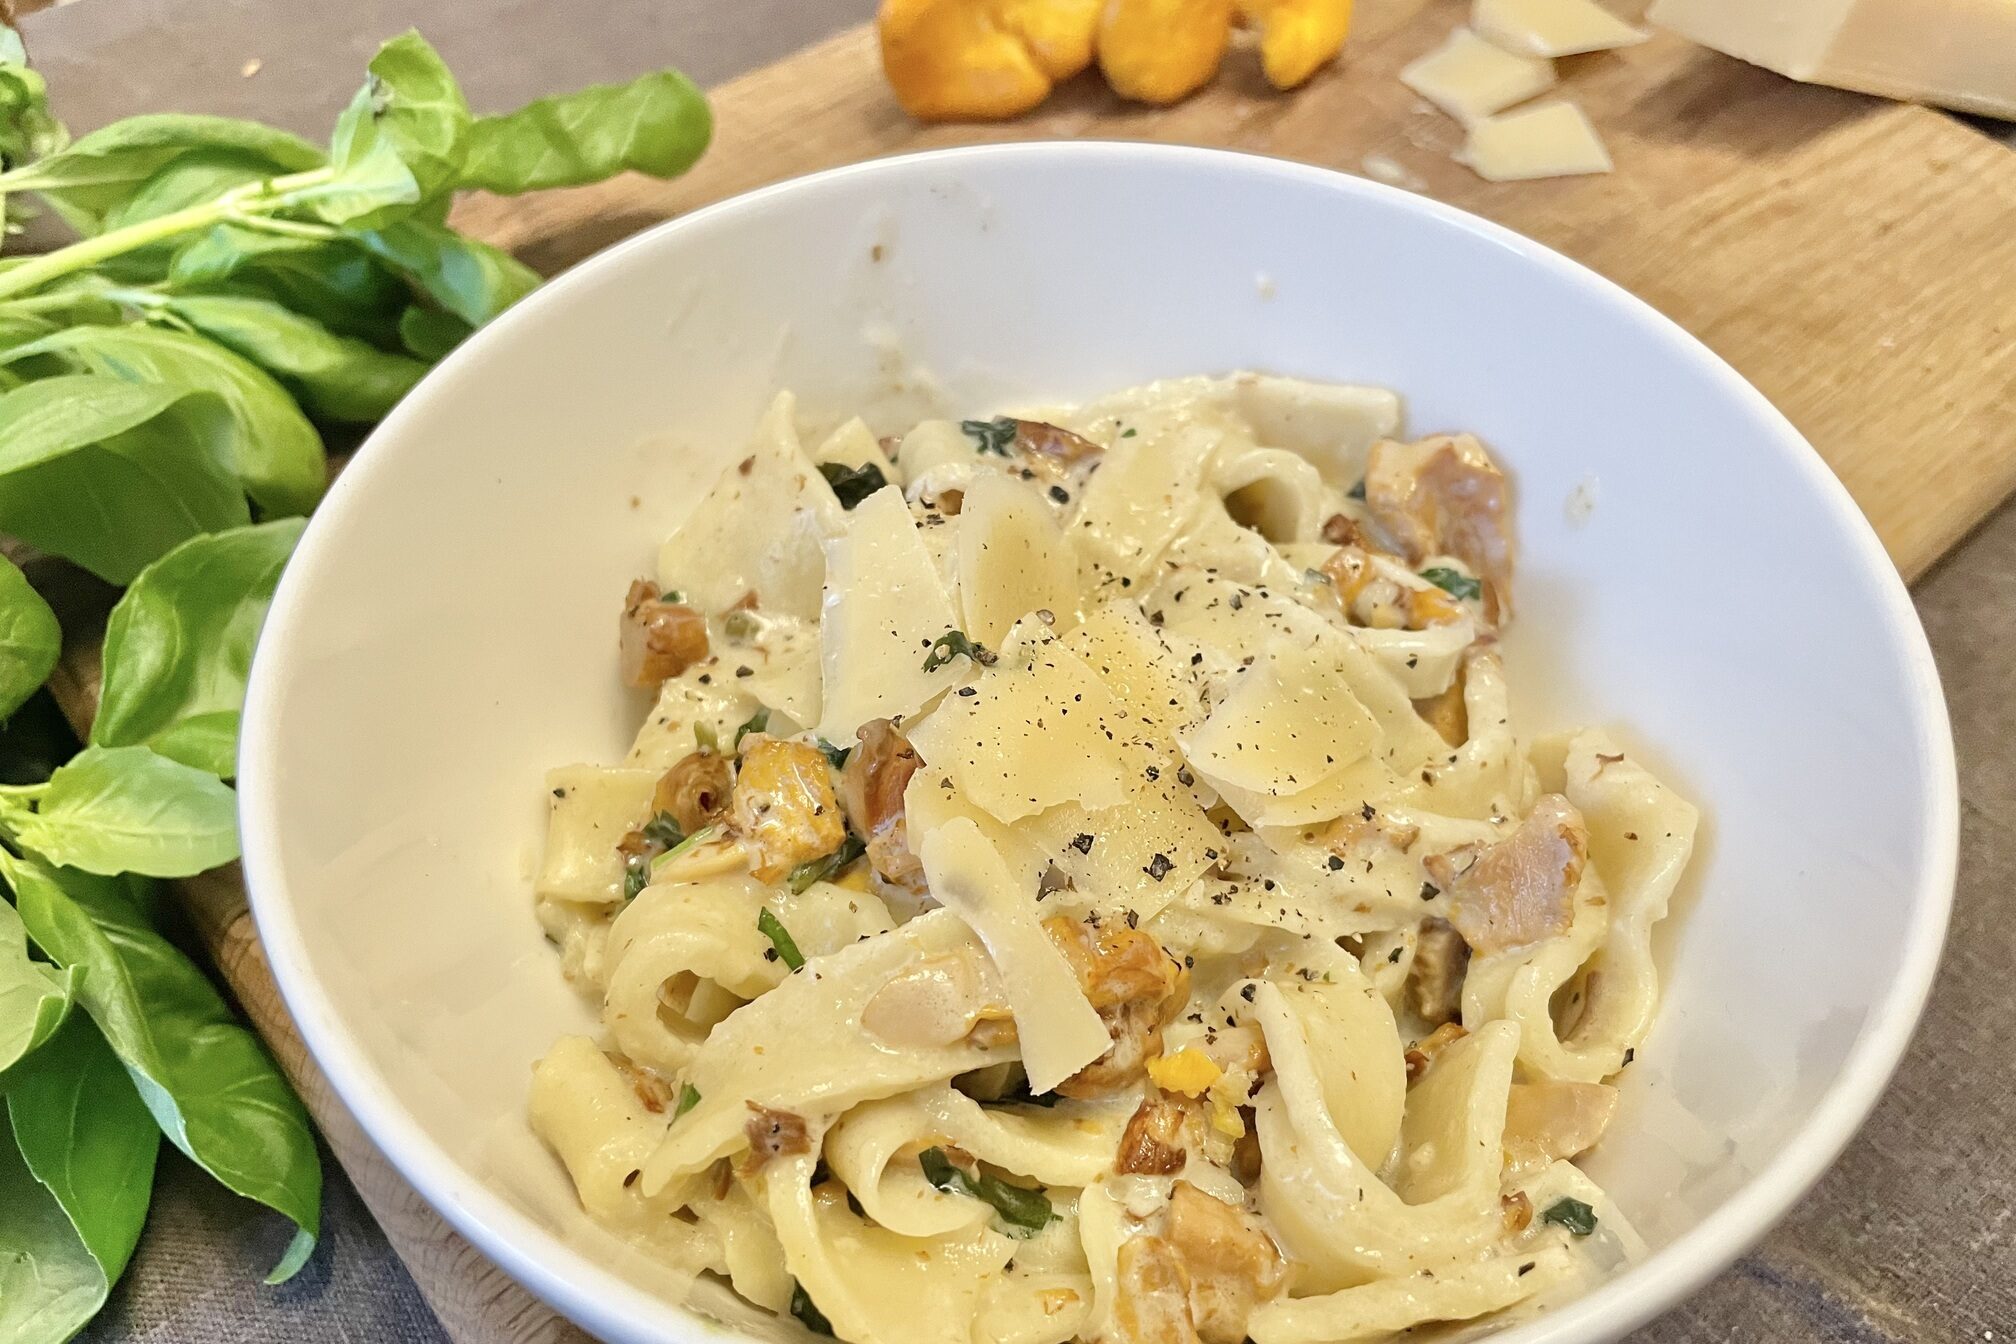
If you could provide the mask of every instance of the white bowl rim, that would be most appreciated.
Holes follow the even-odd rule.
[[[938,149],[868,160],[769,184],[653,226],[582,261],[544,285],[463,343],[420,383],[368,438],[319,506],[316,519],[356,509],[404,425],[450,373],[481,358],[593,275],[617,268],[671,234],[731,224],[779,198],[914,170],[915,165],[1046,158],[1145,160],[1318,184],[1460,227],[1612,305],[1664,337],[1674,358],[1689,361],[1755,414],[1852,542],[1855,560],[1882,596],[1888,631],[1908,672],[1918,751],[1930,778],[1923,846],[1899,974],[1873,1007],[1838,1076],[1779,1153],[1697,1226],[1574,1302],[1492,1337],[1500,1344],[1587,1344],[1617,1337],[1678,1303],[1752,1247],[1828,1169],[1875,1106],[1911,1040],[1940,962],[1957,872],[1959,813],[1957,769],[1946,703],[1930,648],[1902,578],[1850,494],[1803,436],[1758,390],[1685,329],[1615,283],[1539,242],[1446,203],[1327,168],[1234,150],[1117,140],[1023,142]],[[297,599],[333,530],[310,523],[276,592],[250,677],[241,726],[238,773],[244,876],[260,938],[289,1013],[336,1094],[382,1154],[446,1221],[518,1282],[589,1331],[649,1335],[675,1323],[681,1334],[742,1341],[749,1337],[692,1308],[637,1288],[561,1242],[461,1168],[397,1101],[311,970],[301,928],[289,904],[278,851],[279,822],[264,783],[277,775],[281,747],[273,693],[303,612]]]

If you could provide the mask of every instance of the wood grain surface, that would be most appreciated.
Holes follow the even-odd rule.
[[[2016,486],[2016,304],[2016,153],[1935,112],[1797,84],[1662,36],[1632,50],[1563,62],[1564,93],[1582,103],[1609,142],[1618,171],[1605,177],[1488,185],[1447,159],[1460,133],[1396,82],[1397,69],[1439,42],[1468,8],[1458,0],[1364,0],[1345,60],[1292,98],[1265,89],[1251,53],[1235,52],[1212,88],[1175,109],[1149,110],[1118,104],[1090,76],[1071,83],[1030,119],[999,127],[920,127],[903,116],[882,86],[872,33],[856,29],[714,90],[717,139],[697,171],[671,184],[636,178],[516,201],[474,198],[458,207],[456,222],[551,272],[658,220],[790,175],[891,153],[979,141],[1067,137],[1142,139],[1235,147],[1361,172],[1368,155],[1389,158],[1426,192],[1545,241],[1640,294],[1715,348],[1787,412],[1851,488],[1906,575],[1915,577]],[[463,1344],[527,1344],[586,1339],[510,1282],[447,1227],[374,1150],[310,1061],[282,1006],[233,868],[181,884],[186,905],[226,980],[303,1095],[318,1124],[451,1336]],[[80,732],[96,709],[98,630],[75,613],[82,598],[64,603],[69,643],[57,695]]]

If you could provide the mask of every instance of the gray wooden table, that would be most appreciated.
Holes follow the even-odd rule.
[[[1945,677],[1960,749],[1964,847],[1958,901],[1942,975],[1914,1048],[1875,1116],[1837,1166],[1774,1234],[1694,1299],[1634,1336],[1634,1344],[2016,1340],[2016,921],[2016,509],[2004,508],[1917,587],[1917,601]],[[547,92],[673,63],[709,85],[785,54],[871,13],[874,0],[512,0],[89,0],[30,16],[23,25],[61,114],[78,131],[139,111],[178,110],[258,117],[320,139],[382,38],[417,25],[441,48],[479,110],[497,110]],[[436,1344],[446,1338],[340,1172],[330,1165],[324,1243],[306,1272],[282,1289],[260,1287],[257,1274],[278,1257],[286,1229],[208,1184],[169,1150],[141,1251],[89,1340],[216,1344],[274,1341]],[[1983,277],[1983,302],[2016,296],[2016,276]]]

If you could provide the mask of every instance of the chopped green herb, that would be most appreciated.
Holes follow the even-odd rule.
[[[683,1084],[679,1093],[674,1112],[675,1120],[693,1109],[701,1101],[701,1092],[690,1082]]]
[[[933,642],[923,665],[924,672],[932,672],[949,663],[956,657],[964,655],[980,666],[992,666],[998,661],[998,655],[973,640],[962,631],[951,630]]]
[[[1363,502],[1366,498],[1366,481],[1362,478],[1347,491],[1348,498]]]
[[[826,880],[866,852],[862,839],[850,832],[840,846],[831,853],[793,868],[787,880],[792,893],[801,893],[819,881]]]
[[[1041,1231],[1054,1217],[1050,1201],[1039,1191],[1013,1185],[987,1174],[971,1175],[953,1164],[942,1148],[932,1147],[919,1152],[919,1163],[927,1181],[937,1189],[965,1194],[989,1204],[1009,1228],[1024,1236]]]
[[[1124,438],[1131,438],[1136,436],[1137,431],[1134,427],[1129,427],[1122,432],[1119,437]]]
[[[626,864],[624,875],[623,894],[626,903],[636,898],[648,884],[650,879],[650,865],[640,857],[631,859]]]
[[[1437,566],[1420,572],[1421,577],[1459,599],[1475,599],[1481,596],[1481,582],[1452,568]]]
[[[662,592],[658,600],[671,603],[680,603],[684,601],[684,596],[681,590],[672,589]]]
[[[765,707],[757,710],[750,718],[737,728],[733,738],[732,749],[738,750],[744,737],[753,732],[761,733],[767,729],[771,711]]]
[[[761,624],[760,619],[752,612],[746,609],[734,609],[725,614],[722,619],[723,630],[730,638],[738,640],[746,640],[759,632]]]
[[[802,1286],[794,1281],[789,1307],[789,1313],[813,1333],[831,1337],[834,1333],[831,1324],[821,1312]]]
[[[775,915],[766,908],[759,913],[757,927],[771,942],[778,956],[790,970],[795,971],[805,966],[805,959],[792,937]]]
[[[1045,1108],[1054,1108],[1060,1099],[1056,1092],[1033,1093],[1030,1089],[1027,1074],[1017,1070],[1016,1080],[1013,1086],[992,1101],[983,1104],[1003,1105],[1012,1104],[1030,1105]]]
[[[694,733],[697,749],[712,752],[718,751],[718,734],[711,724],[696,721],[694,725]]]
[[[1548,1208],[1542,1215],[1542,1221],[1559,1225],[1577,1237],[1587,1237],[1593,1233],[1597,1225],[1597,1216],[1589,1204],[1573,1198],[1562,1198]]]
[[[980,453],[1007,457],[1018,432],[1017,422],[1010,418],[998,417],[988,421],[972,420],[962,421],[960,427],[964,432],[975,440]]]
[[[834,461],[819,464],[819,471],[831,488],[844,510],[851,510],[866,498],[887,485],[887,479],[879,467],[871,461],[854,468]]]
[[[837,747],[821,738],[818,743],[819,750],[824,754],[834,769],[843,769],[852,751],[852,747]]]
[[[717,825],[710,825],[694,832],[664,852],[651,859],[649,864],[650,870],[654,874],[667,863],[701,845],[714,839],[719,835],[721,827]]]
[[[686,838],[676,819],[668,813],[658,811],[641,828],[644,840],[670,848],[677,846]]]

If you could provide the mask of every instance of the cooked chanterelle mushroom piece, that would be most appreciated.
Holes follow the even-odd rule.
[[[1617,1110],[1618,1090],[1606,1084],[1553,1080],[1514,1084],[1509,1091],[1503,1143],[1509,1161],[1521,1167],[1534,1168],[1555,1160],[1573,1158],[1597,1144]]]
[[[663,598],[656,583],[639,578],[628,589],[620,624],[620,670],[625,684],[637,687],[655,686],[707,657],[709,649],[705,617],[691,606]]]
[[[1146,1059],[1160,1052],[1163,1027],[1180,1011],[1187,997],[1188,973],[1152,936],[1115,921],[1096,925],[1061,915],[1045,920],[1044,927],[1072,967],[1086,996],[1106,1026],[1114,1045],[1104,1055],[1055,1089],[1067,1097],[1084,1098],[1106,1096],[1137,1081],[1143,1074]]]
[[[1063,478],[1082,463],[1099,456],[1103,451],[1099,445],[1059,426],[1039,421],[1015,420],[1014,448],[1024,464],[1051,479]]]
[[[1269,1237],[1247,1211],[1211,1197],[1181,1179],[1174,1184],[1162,1231],[1138,1233],[1121,1244],[1117,1258],[1113,1333],[1125,1344],[1241,1344],[1253,1308],[1278,1293],[1285,1279],[1285,1262]]]
[[[920,893],[924,890],[923,866],[909,846],[903,799],[909,780],[922,763],[912,744],[886,719],[876,719],[862,726],[857,733],[858,742],[842,770],[841,793],[846,815],[856,833],[864,839],[869,863],[883,879]]]
[[[653,811],[672,816],[683,833],[688,835],[726,816],[731,806],[733,783],[728,760],[716,750],[704,748],[688,755],[672,766],[658,781],[653,793]]]
[[[1421,921],[1414,959],[1409,969],[1406,985],[1408,1004],[1423,1021],[1432,1025],[1446,1023],[1460,1017],[1463,985],[1472,949],[1447,920],[1433,917]]]
[[[1486,955],[1529,944],[1565,931],[1573,920],[1573,894],[1581,879],[1589,841],[1581,814],[1561,795],[1546,795],[1508,839],[1485,845],[1471,845],[1427,859],[1425,866],[1432,882],[1449,895],[1448,920],[1473,951]]]
[[[733,824],[752,854],[752,871],[759,881],[777,882],[796,867],[836,851],[846,840],[846,824],[831,783],[829,761],[814,745],[762,736],[750,738],[741,756],[733,797]]]
[[[1510,585],[1514,568],[1510,490],[1504,475],[1474,435],[1437,435],[1408,445],[1387,439],[1376,442],[1369,451],[1364,498],[1372,526],[1384,546],[1416,565],[1437,554],[1456,557],[1485,583],[1487,615],[1494,619],[1510,610]]]

